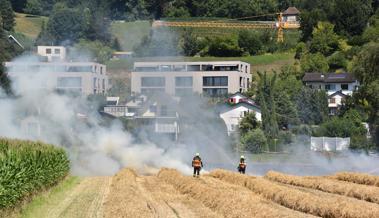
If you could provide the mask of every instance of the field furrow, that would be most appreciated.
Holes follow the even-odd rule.
[[[330,193],[351,197],[366,201],[375,203],[379,203],[379,188],[362,185],[358,184],[350,183],[319,177],[307,177],[287,175],[279,172],[269,171],[265,176],[267,179],[278,182],[291,185],[304,187],[318,190]]]
[[[218,170],[210,173],[210,176],[235,184],[241,185],[248,188],[256,194],[260,194],[267,199],[292,209],[322,217],[349,217],[353,218],[366,217],[379,217],[379,206],[376,204],[345,197],[330,194],[328,195],[320,196],[293,188],[287,186],[283,186],[262,178],[255,178],[247,176],[243,176],[238,174],[222,170]]]
[[[308,217],[309,215],[285,208],[275,204],[262,198],[258,195],[254,195],[248,190],[242,187],[237,186],[218,181],[212,178],[203,177],[199,179],[183,176],[175,170],[164,169],[159,172],[158,177],[177,188],[182,194],[186,194],[201,202],[206,206],[226,217],[304,217]]]
[[[334,175],[329,177],[335,179],[342,181],[349,182],[366,185],[379,187],[379,176],[377,176],[366,174],[361,173],[343,172],[339,172],[341,173],[337,173]]]

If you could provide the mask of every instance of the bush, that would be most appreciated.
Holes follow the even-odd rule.
[[[241,49],[233,39],[229,38],[226,38],[216,37],[214,38],[209,40],[208,55],[212,56],[221,57],[238,57],[242,55],[243,53],[242,49]]]
[[[260,152],[265,148],[267,147],[267,139],[264,133],[261,129],[256,129],[251,131],[250,131],[244,135],[241,139],[241,143],[243,148],[244,149],[251,152],[256,153]]]
[[[38,142],[15,140],[0,138],[0,210],[12,207],[25,198],[40,190],[53,185],[65,177],[69,171],[69,161],[66,152],[61,148],[56,147]]]

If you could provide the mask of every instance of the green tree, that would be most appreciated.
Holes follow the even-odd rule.
[[[326,56],[328,56],[338,49],[338,35],[334,33],[334,25],[328,22],[320,22],[316,25],[318,26],[313,30],[312,34],[312,38],[310,46],[310,52],[315,53],[320,53]]]
[[[147,19],[149,16],[149,14],[147,10],[147,5],[145,0],[129,0],[131,1],[126,1],[125,5],[126,9],[125,14],[126,12],[126,20],[131,21],[137,20],[140,19]]]
[[[320,53],[313,54],[309,53],[304,55],[303,55],[300,61],[300,64],[302,72],[328,72],[329,68],[329,66],[326,58]]]
[[[109,60],[112,56],[113,50],[109,47],[105,45],[100,41],[90,41],[81,39],[74,47],[80,54],[87,54],[93,58],[93,60],[98,61],[96,62],[104,63]]]
[[[27,2],[26,6],[24,10],[26,13],[31,14],[38,15],[42,13],[42,5],[40,0],[27,0]]]
[[[224,37],[215,37],[211,39],[209,39],[209,45],[207,54],[211,56],[222,57],[236,57],[241,56],[243,51],[242,50],[233,39]]]
[[[259,128],[261,124],[256,118],[256,114],[253,112],[249,112],[251,113],[246,113],[248,114],[244,116],[240,122],[239,125],[240,132],[242,136],[246,134],[248,132],[255,129]]]
[[[15,24],[15,17],[14,12],[12,8],[12,6],[9,0],[0,0],[0,6],[1,24],[0,24],[3,29],[9,31],[13,31],[13,28]]]
[[[262,117],[262,123],[263,129],[266,135],[271,138],[276,138],[278,134],[279,130],[278,126],[277,119],[276,107],[274,99],[275,91],[276,77],[277,79],[276,72],[270,79],[265,71],[265,73],[258,72],[259,79],[258,88],[258,100],[261,107]]]
[[[264,133],[261,129],[255,129],[248,132],[243,136],[242,135],[241,141],[242,147],[248,151],[255,153],[258,153],[262,151],[266,148],[267,148],[267,139]]]
[[[327,59],[329,65],[329,69],[333,71],[337,70],[338,69],[347,69],[348,61],[342,51],[337,51],[330,56]]]
[[[192,30],[187,30],[185,31],[184,31],[182,36],[183,40],[182,48],[185,55],[188,56],[193,56],[200,52],[201,48],[196,35],[194,34]]]
[[[318,22],[327,20],[327,17],[325,13],[322,9],[317,8],[310,11],[305,11],[300,14],[300,28],[302,35],[301,39],[304,42],[308,41],[312,36],[312,33],[314,28],[318,23]]]
[[[277,118],[278,124],[280,128],[283,128],[288,129],[289,125],[294,125],[299,124],[298,112],[297,111],[296,106],[291,100],[288,94],[281,90],[282,91],[276,91],[275,94],[274,98],[276,106]]]
[[[324,91],[316,90],[311,89],[307,87],[303,87],[297,95],[295,99],[297,109],[300,120],[302,123],[314,125],[314,124],[318,125],[328,119],[328,106],[327,95]]]
[[[352,35],[358,35],[362,33],[367,24],[369,18],[372,13],[372,0],[335,0],[336,7],[335,8],[333,14],[331,14],[330,19],[335,23],[336,27],[336,31],[343,34]]]
[[[370,18],[368,27],[365,30],[362,37],[366,41],[374,41],[379,42],[379,10],[377,10],[375,14]]]
[[[256,55],[262,48],[262,42],[260,41],[260,37],[256,34],[250,31],[246,30],[243,30],[238,33],[238,46],[244,50],[246,52],[247,52],[251,55]]]

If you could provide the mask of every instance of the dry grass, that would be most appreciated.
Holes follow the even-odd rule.
[[[157,176],[161,179],[177,188],[182,194],[187,194],[193,198],[201,202],[206,206],[226,217],[234,217],[238,218],[245,217],[306,217],[309,216],[274,204],[261,198],[260,196],[252,194],[251,192],[241,187],[222,183],[223,182],[217,181],[217,188],[211,187],[207,184],[206,180],[182,176],[177,170],[162,169]]]
[[[265,178],[282,183],[292,185],[298,186],[315,189],[326,192],[353,197],[361,200],[365,200],[370,202],[379,203],[379,188],[356,184],[333,180],[320,177],[309,177],[295,176],[283,174],[278,172],[270,171],[265,176]]]
[[[242,184],[254,192],[262,195],[266,198],[289,208],[322,217],[342,217],[361,218],[365,217],[370,218],[375,217],[379,217],[379,206],[375,204],[335,195],[320,196],[281,185],[275,183],[261,178],[252,178],[242,179],[242,183],[235,173],[225,171],[221,172],[219,171],[216,173],[212,173],[209,175],[231,183]]]
[[[366,185],[375,186],[379,187],[379,176],[377,176],[366,174],[360,173],[344,172],[340,172],[330,177],[332,178],[343,181],[349,182]]]
[[[154,215],[145,199],[143,199],[138,191],[136,180],[136,174],[133,170],[129,169],[123,169],[113,177],[111,188],[107,198],[104,204],[104,217],[110,218],[129,217],[133,218],[138,217],[144,218],[147,217],[154,217]]]

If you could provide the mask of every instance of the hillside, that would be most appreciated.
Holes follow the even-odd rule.
[[[19,13],[15,13],[16,17],[15,19],[16,23],[15,27],[15,31],[23,34],[33,39],[37,38],[37,37],[40,32],[42,28],[43,23],[47,23],[48,19],[47,17],[31,15]]]
[[[223,217],[327,217],[379,217],[379,177],[355,173],[340,173],[327,177],[308,177],[292,176],[270,171],[263,177],[254,177],[223,170],[216,170],[196,178],[185,176],[175,170],[161,169],[158,174],[137,175],[135,171],[128,169],[124,169],[112,177],[88,177],[80,180],[76,179],[68,181],[69,185],[60,185],[50,193],[38,199],[38,205],[34,202],[24,210],[22,217],[68,217],[72,218],[81,217],[104,217],[108,218],[119,217]]]

